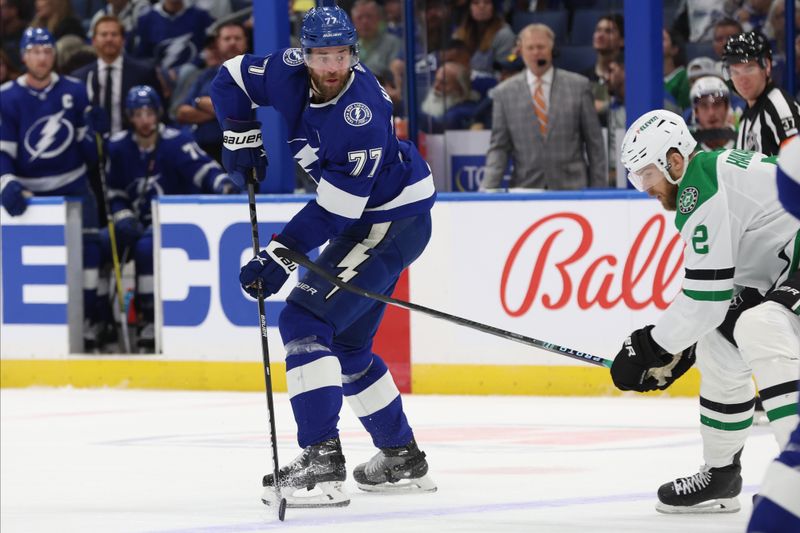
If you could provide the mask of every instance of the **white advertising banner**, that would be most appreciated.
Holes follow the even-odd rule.
[[[0,276],[2,283],[0,294],[0,353],[3,359],[20,358],[42,359],[63,357],[82,350],[81,327],[82,316],[81,231],[80,204],[67,202],[61,197],[31,199],[24,215],[13,217],[0,207]]]
[[[256,328],[258,321],[257,303],[240,288],[238,278],[240,267],[252,257],[251,226],[246,198],[238,197],[162,197],[157,210],[160,230],[155,232],[157,290],[157,320],[162,324],[159,342],[162,353],[171,359],[192,360],[246,361],[259,360],[261,353],[260,337]],[[300,197],[267,197],[260,198],[257,208],[260,241],[262,248],[305,203]],[[283,348],[277,328],[277,318],[286,297],[298,279],[295,272],[279,293],[267,299],[266,306],[270,355],[273,362],[283,360]]]
[[[474,201],[460,194],[457,201],[447,201],[448,194],[434,206],[433,237],[425,253],[412,267],[410,275],[410,298],[416,303],[524,335],[612,359],[626,336],[634,329],[655,321],[679,290],[682,277],[682,245],[669,213],[664,212],[658,202],[630,192],[560,194],[476,196]],[[583,363],[425,316],[411,313],[411,350],[413,363],[579,365]]]
[[[682,277],[682,246],[669,214],[662,211],[658,202],[637,193],[610,191],[606,192],[524,194],[518,195],[442,194],[433,211],[433,237],[422,257],[410,267],[410,300],[416,303],[531,337],[608,358],[614,357],[625,336],[637,327],[654,322],[679,290]],[[165,358],[187,360],[252,361],[260,356],[256,303],[241,290],[238,283],[239,267],[252,256],[250,227],[246,202],[240,197],[166,197],[159,203],[156,245],[157,297],[160,301],[161,348]],[[525,365],[566,365],[583,363],[411,312],[411,364],[430,363]],[[301,208],[307,197],[259,198],[258,213],[262,247]],[[282,361],[284,352],[276,325],[285,298],[298,279],[295,273],[280,293],[266,300],[272,361]]]

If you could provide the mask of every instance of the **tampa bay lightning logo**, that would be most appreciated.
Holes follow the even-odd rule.
[[[70,145],[74,138],[74,127],[64,116],[66,109],[58,113],[41,117],[27,130],[24,141],[25,148],[31,155],[29,161],[33,162],[38,159],[52,159],[63,153]]]
[[[290,48],[285,50],[283,54],[283,61],[286,65],[291,66],[297,66],[303,64],[303,58],[302,53],[300,48]]]
[[[187,33],[170,39],[166,39],[157,44],[154,57],[158,58],[158,64],[163,68],[170,68],[191,62],[197,55],[197,49],[195,45],[192,41],[193,33]]]
[[[352,126],[357,127],[363,126],[369,123],[372,118],[372,112],[368,106],[360,102],[356,102],[349,105],[345,108],[344,115],[345,121]]]

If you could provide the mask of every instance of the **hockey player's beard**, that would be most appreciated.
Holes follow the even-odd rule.
[[[676,211],[677,207],[677,193],[678,185],[669,183],[667,192],[662,195],[658,198],[661,203],[663,208],[669,211]]]
[[[310,69],[309,72],[312,90],[315,96],[314,101],[321,103],[326,102],[337,96],[343,89],[350,74],[349,70],[343,74],[317,74]],[[338,81],[335,85],[327,84],[325,80],[336,77]]]

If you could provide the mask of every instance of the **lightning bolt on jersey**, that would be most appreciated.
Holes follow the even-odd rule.
[[[766,155],[777,155],[782,141],[798,133],[800,126],[800,105],[787,93],[770,82],[751,108],[749,105],[743,113],[740,123],[736,147],[743,150],[759,152]]]
[[[183,132],[163,125],[159,125],[159,138],[154,150],[141,151],[129,130],[118,132],[109,139],[106,167],[109,189],[110,210],[116,215],[123,210],[131,210],[145,225],[149,224],[150,207],[149,203],[153,195],[212,193],[220,180],[227,176],[218,163],[207,155],[190,136]]]
[[[218,119],[248,120],[253,106],[272,106],[282,114],[288,126],[289,147],[296,160],[318,184],[316,199],[310,202],[287,224],[282,234],[294,240],[298,251],[306,252],[320,245],[355,221],[371,224],[392,221],[429,212],[436,194],[430,169],[412,143],[397,140],[393,129],[391,100],[368,69],[360,65],[354,67],[341,93],[331,101],[319,104],[311,103],[309,76],[299,48],[288,48],[265,57],[246,55],[233,58],[224,64],[211,86],[211,94]]]
[[[763,294],[798,269],[800,258],[800,222],[784,210],[779,201],[775,178],[776,157],[768,157],[760,153],[735,150],[697,153],[689,163],[685,176],[679,185],[675,223],[685,244],[684,259],[685,272],[682,290],[662,316],[652,331],[653,339],[670,353],[678,353],[721,324],[726,314],[736,286],[756,288]]]
[[[785,142],[780,152],[776,177],[779,198],[785,209],[800,220],[800,136],[796,136]]]
[[[140,17],[137,26],[137,43],[134,56],[141,58],[155,61],[155,65],[164,69],[173,68],[196,60],[199,53],[203,48],[206,37],[206,30],[213,22],[211,16],[204,10],[191,6],[185,8],[174,14],[167,13],[160,2],[151,10]]]
[[[83,189],[87,170],[86,163],[96,162],[96,149],[92,135],[88,134],[84,114],[89,104],[85,87],[78,79],[51,74],[51,82],[44,90],[36,90],[26,85],[26,75],[5,83],[0,88],[0,190],[11,180],[16,180],[36,195],[50,195],[69,194]]]

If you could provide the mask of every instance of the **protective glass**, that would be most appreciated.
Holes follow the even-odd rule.
[[[326,50],[321,52],[319,49],[308,49],[304,50],[303,56],[305,64],[309,67],[316,70],[342,70],[354,67],[359,61],[358,53],[351,48],[341,51],[331,52]]]
[[[628,178],[637,190],[644,192],[650,189],[656,185],[662,180],[666,179],[663,171],[654,164],[652,163],[637,171],[629,171]]]

